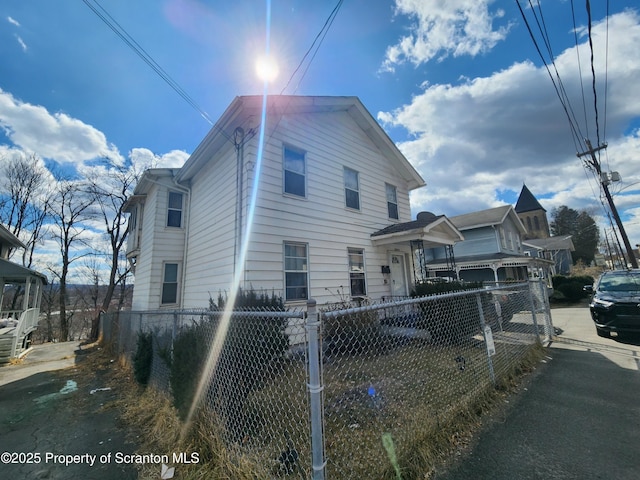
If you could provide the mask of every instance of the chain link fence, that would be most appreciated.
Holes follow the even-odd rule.
[[[411,451],[443,425],[512,373],[535,346],[553,335],[546,286],[539,281],[353,307],[346,304],[317,307],[311,301],[306,310],[223,312],[201,311],[123,312],[103,315],[102,329],[105,340],[113,342],[120,353],[133,357],[139,333],[152,333],[153,353],[150,383],[171,394],[180,413],[190,408],[193,392],[201,376],[207,379],[205,401],[219,419],[226,444],[261,462],[274,477],[347,479],[394,477],[394,457],[404,470]],[[215,366],[205,371],[202,367],[218,332],[228,320],[228,329]]]

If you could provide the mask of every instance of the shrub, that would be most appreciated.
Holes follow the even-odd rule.
[[[250,392],[261,387],[272,372],[274,363],[284,358],[289,346],[288,338],[285,332],[286,318],[270,316],[269,312],[284,311],[284,304],[281,298],[274,295],[259,294],[252,290],[239,290],[233,312],[263,311],[264,315],[244,315],[238,313],[231,316],[226,338],[223,345],[215,372],[205,374],[211,375],[209,393],[226,413],[225,419],[227,430],[236,440],[245,427],[241,412]],[[201,321],[181,331],[174,342],[170,377],[174,403],[182,418],[186,417],[191,407],[200,378],[221,319],[226,300],[220,295],[217,302],[210,300],[211,315],[205,315]]]
[[[594,283],[593,277],[587,275],[575,276],[567,276],[557,275],[552,278],[554,290],[554,294],[551,299],[558,302],[576,303],[590,295],[582,289],[586,285],[590,285]]]
[[[136,381],[142,385],[146,385],[148,383],[151,373],[151,369],[153,354],[153,338],[151,332],[139,332],[138,334],[136,351],[134,355],[133,362],[134,376]]]
[[[412,297],[417,297],[447,293],[464,290],[469,290],[483,288],[482,282],[472,282],[466,283],[455,281],[453,282],[420,282],[416,284],[411,294]]]

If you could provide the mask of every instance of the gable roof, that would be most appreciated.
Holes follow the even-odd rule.
[[[520,214],[521,213],[538,210],[546,211],[537,200],[526,186],[524,183],[522,189],[517,201],[515,208],[516,213]]]
[[[511,205],[502,206],[452,217],[451,222],[461,231],[489,226],[501,225],[505,221],[507,217],[511,217],[514,223],[523,234],[527,231]]]
[[[314,96],[270,95],[267,99],[267,116],[271,125],[273,119],[286,114],[335,112],[346,112],[391,162],[406,181],[410,190],[427,185],[424,180],[397,147],[375,119],[356,96]],[[187,181],[194,177],[203,165],[219,150],[232,148],[234,132],[240,126],[247,132],[258,130],[261,117],[263,98],[260,94],[251,96],[239,96],[235,98],[189,158],[175,178],[180,182]]]
[[[0,223],[0,243],[8,245],[11,247],[18,247],[26,249],[26,247],[23,242],[22,242],[12,233],[5,227]]]
[[[371,236],[374,243],[379,245],[384,244],[396,243],[404,241],[421,240],[434,243],[440,245],[444,244],[451,245],[464,240],[463,235],[447,217],[443,215],[436,215],[430,212],[420,212],[417,216],[416,220],[401,223],[393,224],[375,232]]]

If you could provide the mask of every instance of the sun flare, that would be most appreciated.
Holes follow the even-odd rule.
[[[270,57],[260,57],[256,62],[255,67],[256,73],[259,79],[266,82],[270,82],[276,79],[278,75],[279,71],[278,65],[274,58]]]

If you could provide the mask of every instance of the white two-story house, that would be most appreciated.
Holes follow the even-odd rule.
[[[228,292],[235,277],[240,286],[282,296],[288,305],[302,304],[312,297],[320,303],[365,297],[376,300],[384,296],[409,294],[414,277],[415,245],[426,248],[457,243],[463,236],[446,217],[440,216],[419,222],[411,220],[409,192],[426,184],[357,97],[268,96],[263,117],[262,96],[237,96],[181,169],[150,169],[144,173],[128,203],[130,229],[127,256],[135,267],[133,310],[206,307],[209,299]],[[265,122],[263,144],[260,135],[261,122]]]

